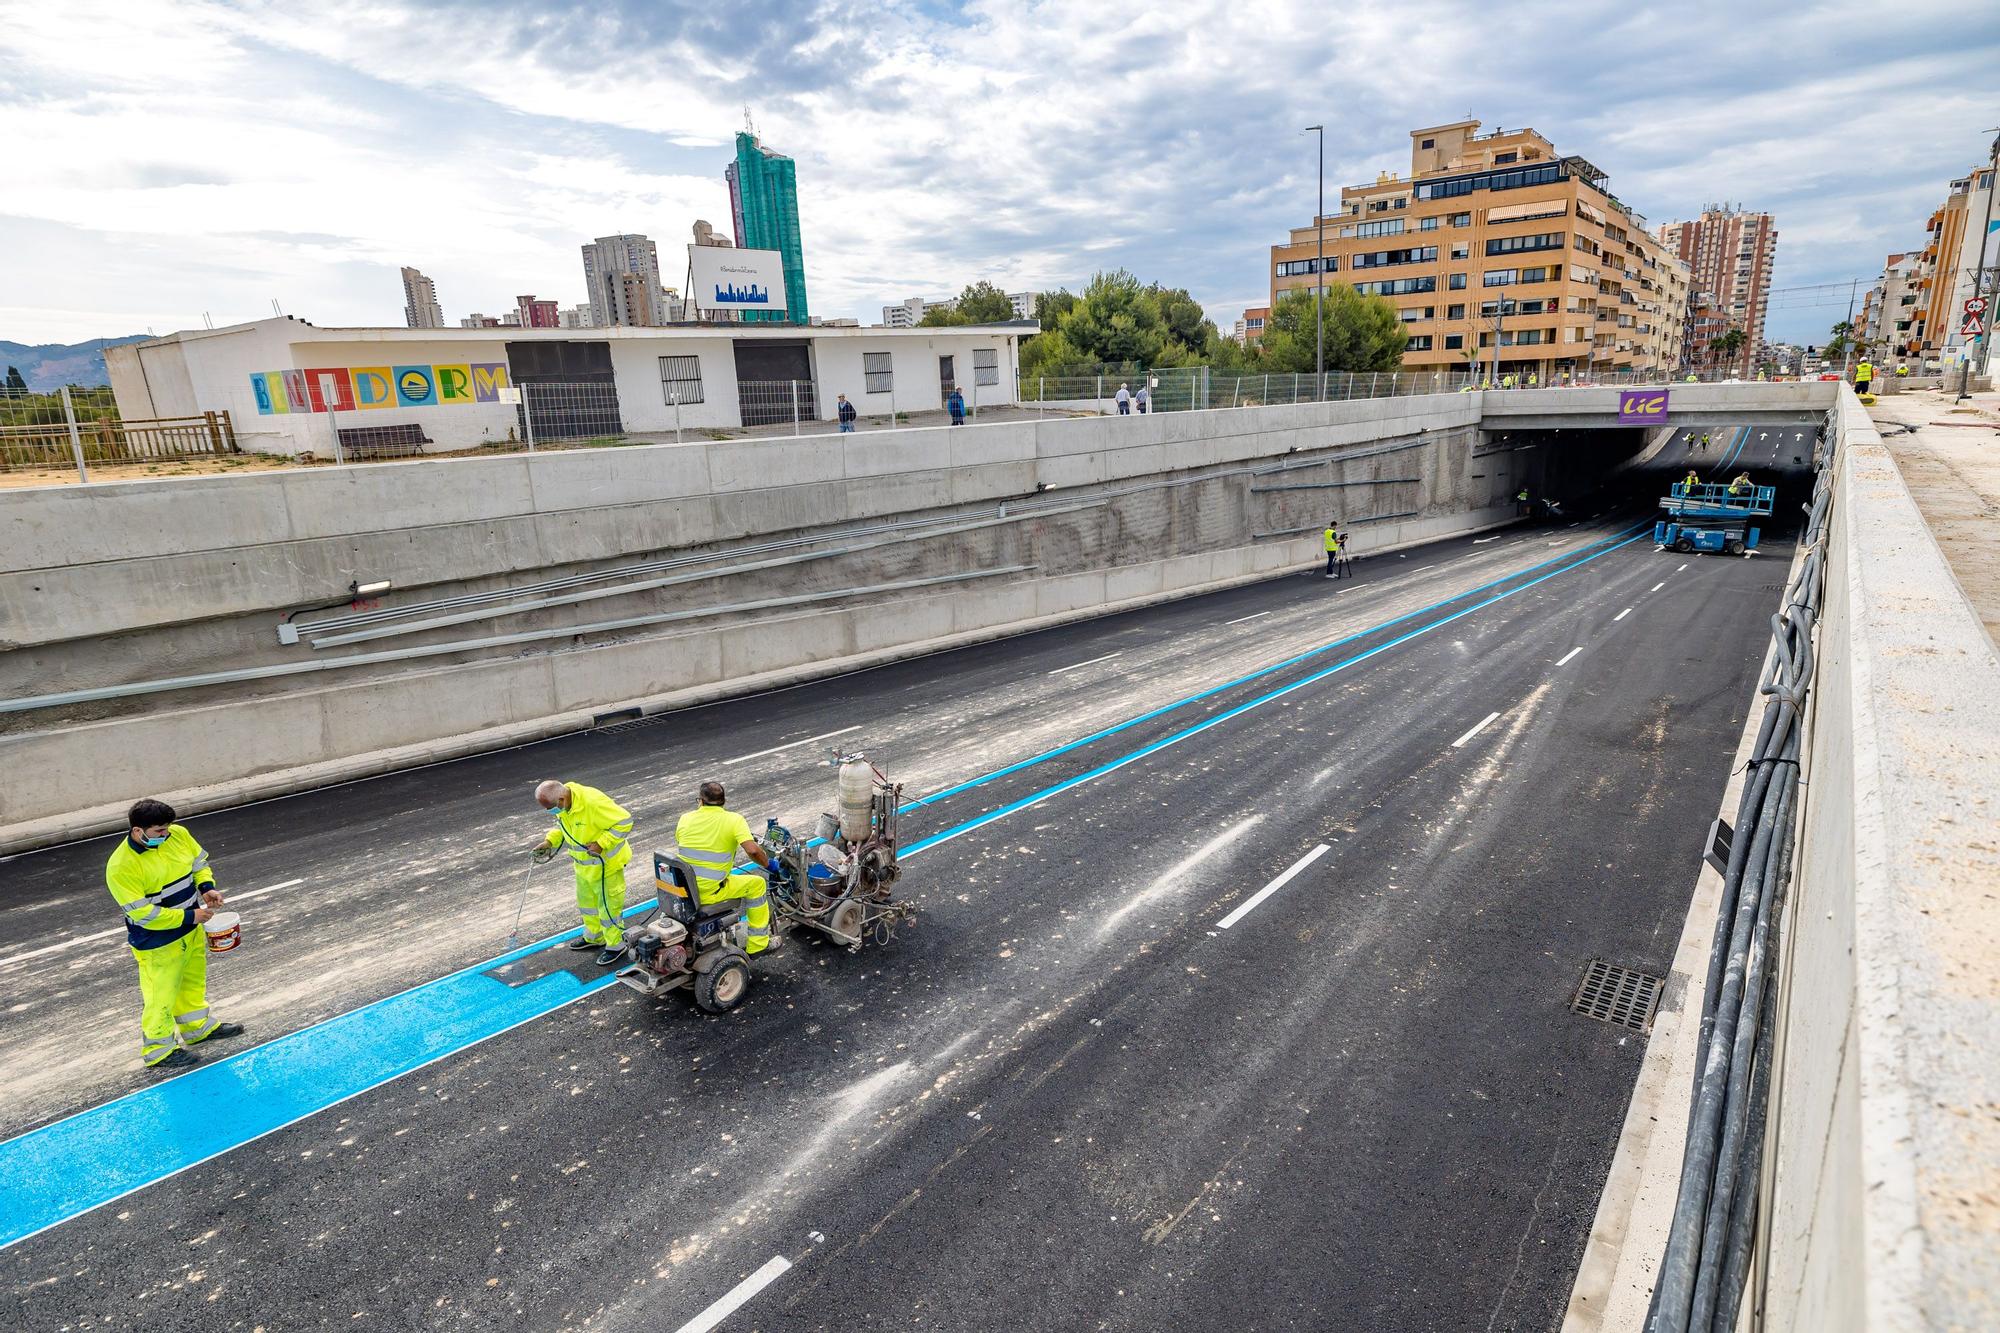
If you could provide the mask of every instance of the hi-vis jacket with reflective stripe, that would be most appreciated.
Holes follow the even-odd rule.
[[[566,846],[573,860],[582,865],[597,865],[601,857],[586,850],[589,843],[598,842],[604,867],[612,870],[629,862],[631,855],[628,839],[632,828],[632,816],[604,792],[575,782],[564,783],[570,794],[569,808],[556,811],[557,827],[548,833],[547,840],[553,846]]]
[[[1323,547],[1326,552],[1332,553],[1339,551],[1339,542],[1336,530],[1332,527],[1328,527],[1323,534]]]
[[[182,825],[173,824],[166,842],[157,848],[138,848],[127,835],[110,857],[106,871],[107,886],[123,912],[130,946],[139,950],[157,948],[177,940],[196,927],[193,911],[200,906],[199,893],[215,882],[205,851]]]
[[[712,895],[725,883],[733,871],[743,843],[753,840],[747,821],[742,816],[721,806],[704,805],[680,817],[677,825],[676,841],[681,857],[694,867],[701,890]],[[746,873],[764,874],[761,869],[752,866]]]

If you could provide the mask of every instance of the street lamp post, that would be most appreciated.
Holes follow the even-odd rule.
[[[1316,198],[1315,224],[1316,236],[1316,259],[1315,266],[1316,386],[1322,393],[1324,389],[1324,357],[1323,304],[1325,287],[1324,240],[1324,124],[1315,124],[1304,131],[1317,133],[1318,184]]]

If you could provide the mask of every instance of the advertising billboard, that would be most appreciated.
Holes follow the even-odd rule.
[[[1642,424],[1663,422],[1667,419],[1669,394],[1666,388],[1649,388],[1649,389],[1621,391],[1617,417],[1621,422]]]
[[[788,306],[780,251],[689,245],[690,299],[697,309],[711,313],[762,311],[784,313]]]

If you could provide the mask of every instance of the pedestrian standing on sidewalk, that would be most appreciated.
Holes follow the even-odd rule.
[[[1131,397],[1127,383],[1121,383],[1115,397],[1118,415],[1129,415],[1131,410]]]
[[[960,426],[964,424],[965,416],[965,402],[961,391],[954,387],[947,399],[946,404],[952,426]]]
[[[838,402],[837,413],[839,424],[839,430],[843,433],[850,433],[854,431],[857,414],[856,409],[844,393],[838,395]]]
[[[1136,411],[1142,415],[1148,413],[1150,406],[1150,391],[1148,383],[1143,381],[1135,396]]]

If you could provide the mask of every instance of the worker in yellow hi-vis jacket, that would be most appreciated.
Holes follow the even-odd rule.
[[[175,811],[164,802],[144,798],[130,808],[127,834],[112,853],[106,868],[107,885],[123,914],[128,943],[137,964],[142,998],[142,1062],[151,1068],[168,1069],[197,1063],[189,1048],[201,1041],[239,1036],[244,1030],[240,1024],[219,1021],[210,1014],[206,996],[207,940],[201,927],[224,902],[205,851],[184,826],[175,822]]]
[[[625,894],[625,868],[631,857],[629,838],[633,824],[631,815],[603,791],[578,783],[551,780],[540,783],[535,792],[539,806],[556,813],[556,826],[530,844],[539,860],[551,858],[558,850],[567,849],[573,863],[578,908],[585,934],[568,946],[574,950],[600,949],[596,961],[602,967],[615,963],[624,953],[622,922]]]

